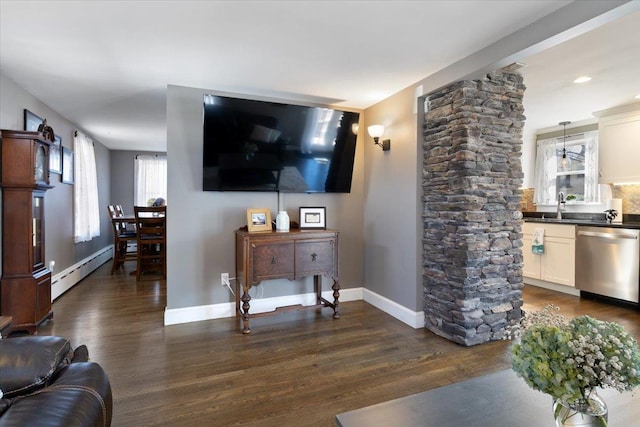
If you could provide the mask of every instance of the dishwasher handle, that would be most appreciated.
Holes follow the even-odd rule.
[[[638,234],[608,233],[603,232],[583,231],[578,231],[578,236],[596,237],[608,239],[627,239],[638,240]]]

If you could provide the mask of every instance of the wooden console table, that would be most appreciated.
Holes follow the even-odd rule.
[[[280,310],[329,307],[334,311],[333,318],[339,318],[338,239],[338,230],[303,230],[293,229],[288,232],[251,232],[241,229],[235,232],[236,236],[236,316],[242,318],[244,334],[250,334],[250,318],[274,314]],[[316,304],[308,306],[298,305],[278,308],[272,312],[249,315],[251,297],[249,293],[250,287],[259,285],[263,280],[282,279],[296,280],[310,275],[314,275],[314,290],[316,294]],[[323,275],[333,280],[333,303],[321,296],[321,279]]]

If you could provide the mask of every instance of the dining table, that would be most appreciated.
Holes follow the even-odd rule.
[[[128,224],[134,224],[136,223],[136,219],[135,215],[131,214],[127,214],[121,216],[115,217],[111,217],[112,221],[120,222],[120,223],[124,222]],[[166,216],[166,214],[162,213],[159,214],[141,213],[141,216],[149,216],[147,217],[156,216]]]
[[[111,217],[112,222],[116,222],[121,224],[126,222],[128,230],[130,228],[129,224],[136,225],[137,220],[135,214],[126,214],[121,216]],[[162,217],[166,216],[166,213],[162,213],[158,214],[158,213],[153,214],[149,213],[144,213],[144,212],[139,215],[144,216],[162,216]],[[131,275],[137,275],[137,269],[129,273]]]

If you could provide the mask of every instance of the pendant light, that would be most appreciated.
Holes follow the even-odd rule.
[[[570,169],[571,163],[570,159],[567,157],[566,150],[566,125],[570,124],[572,122],[568,121],[564,121],[559,123],[559,125],[563,126],[563,143],[562,158],[560,164],[560,169],[563,171],[567,171]]]

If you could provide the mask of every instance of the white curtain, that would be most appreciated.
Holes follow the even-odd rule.
[[[585,188],[584,201],[587,203],[600,203],[601,199],[600,194],[600,187],[598,182],[599,178],[598,169],[598,131],[584,132],[585,146]]]
[[[553,138],[538,141],[536,157],[534,190],[534,202],[537,204],[555,204],[557,195],[556,186],[556,179],[558,171],[558,150],[563,147],[563,138]],[[600,187],[598,184],[598,131],[590,131],[584,133],[581,137],[572,139],[571,144],[584,144],[585,148],[584,173],[584,198],[583,203],[600,203]]]
[[[534,198],[534,203],[539,204],[546,204],[555,200],[556,190],[556,182],[557,166],[556,151],[557,139],[550,139],[538,141],[535,167]]]
[[[134,197],[134,204],[137,206],[147,206],[149,199],[164,198],[166,203],[167,183],[167,161],[166,156],[142,155],[137,155],[135,162]]]
[[[74,133],[74,166],[75,172],[74,195],[74,242],[77,243],[88,241],[100,235],[100,222],[96,163],[93,142],[90,138],[78,131]]]

